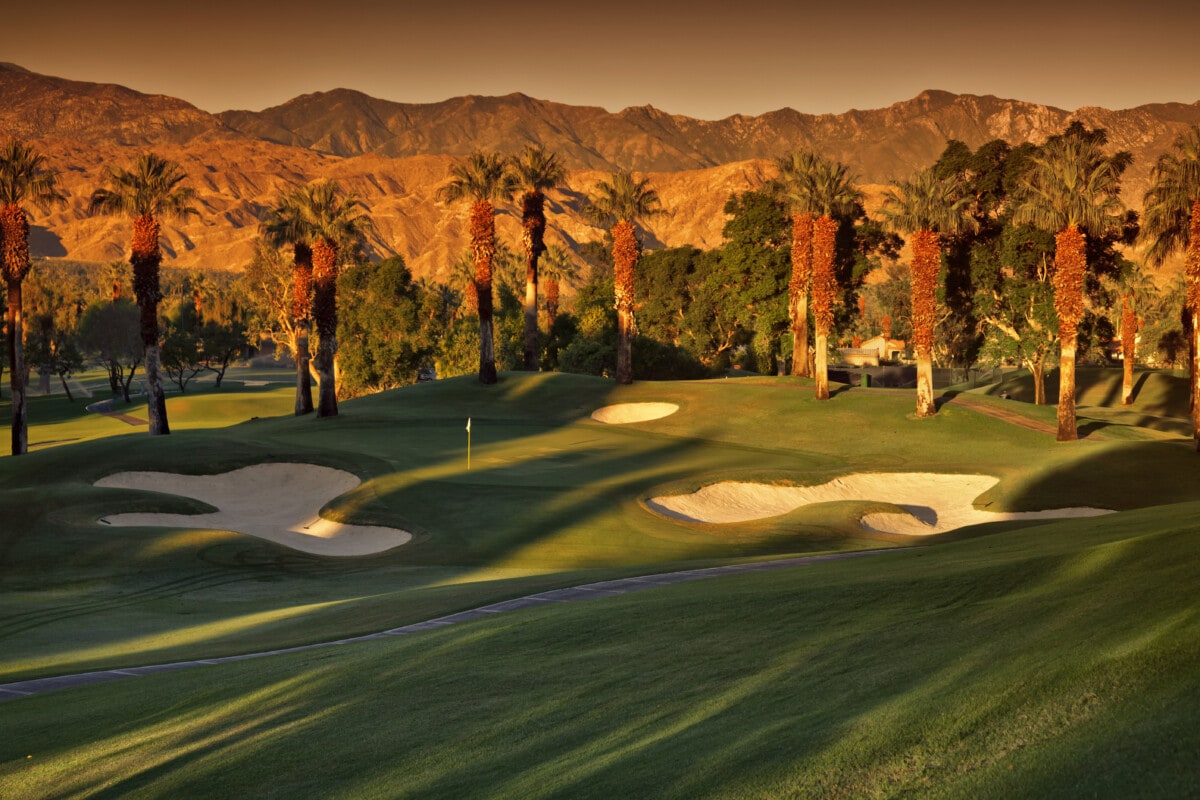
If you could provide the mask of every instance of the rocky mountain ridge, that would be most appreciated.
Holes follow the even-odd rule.
[[[433,199],[454,158],[478,148],[515,152],[528,143],[540,143],[560,153],[571,170],[565,188],[550,194],[550,238],[570,246],[603,235],[577,215],[578,206],[590,185],[606,171],[619,168],[648,173],[668,212],[651,223],[650,232],[656,245],[719,246],[725,218],[721,210],[730,193],[754,188],[773,175],[772,158],[805,147],[848,163],[864,183],[883,184],[932,163],[951,138],[975,147],[993,139],[1040,142],[1075,120],[1108,129],[1112,148],[1130,150],[1136,158],[1125,179],[1125,200],[1136,208],[1155,160],[1189,124],[1200,124],[1200,104],[1158,104],[1117,111],[1086,107],[1073,112],[1015,100],[931,91],[881,109],[821,115],[803,114],[791,109],[712,121],[673,115],[646,105],[611,113],[600,108],[566,105],[515,94],[502,97],[467,96],[430,104],[400,104],[344,89],[305,95],[264,111],[204,112],[180,99],[140,93],[127,88],[44,76],[10,65],[0,65],[0,125],[14,136],[33,141],[59,171],[71,204],[35,221],[34,250],[43,255],[102,261],[123,257],[128,238],[126,221],[86,217],[86,199],[102,182],[105,165],[129,163],[148,148],[182,164],[198,193],[201,217],[165,227],[169,265],[239,270],[249,258],[259,216],[284,187],[319,178],[334,178],[362,196],[379,228],[371,248],[379,255],[401,252],[417,275],[444,279],[466,246],[465,208],[440,206]],[[517,241],[516,208],[501,209],[500,236]]]

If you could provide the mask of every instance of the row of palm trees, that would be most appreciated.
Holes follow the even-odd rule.
[[[1087,236],[1101,236],[1119,222],[1118,158],[1104,155],[1097,137],[1053,136],[1038,152],[1022,181],[1014,221],[1051,231],[1056,237],[1054,290],[1061,351],[1058,439],[1076,439],[1074,366],[1077,329],[1082,315]],[[272,245],[293,247],[293,315],[296,321],[297,415],[312,412],[308,341],[312,322],[317,330],[318,417],[337,415],[334,363],[336,348],[336,278],[340,255],[361,243],[372,227],[361,200],[326,181],[286,191],[261,223],[264,236]],[[862,202],[862,194],[845,165],[799,151],[778,160],[781,195],[791,208],[793,235],[788,304],[793,336],[793,373],[813,376],[817,399],[829,399],[825,357],[837,287],[833,263],[838,222]],[[531,145],[515,158],[477,151],[454,166],[439,199],[470,202],[470,235],[480,330],[480,382],[496,382],[492,317],[492,261],[496,252],[495,207],[521,190],[522,239],[526,260],[524,367],[536,371],[538,262],[545,250],[545,192],[563,182],[566,171],[555,154]],[[124,214],[132,219],[131,261],[145,355],[151,435],[169,434],[160,370],[157,312],[159,299],[160,217],[196,215],[194,190],[181,184],[186,176],[176,164],[147,153],[130,170],[108,167],[105,185],[90,196],[89,213]],[[937,282],[944,239],[977,224],[959,180],[924,171],[900,183],[885,196],[883,219],[894,230],[909,236],[913,247],[912,326],[918,365],[917,416],[933,415],[932,360]],[[1193,125],[1155,165],[1152,186],[1145,196],[1142,236],[1150,262],[1158,264],[1177,250],[1185,253],[1187,288],[1186,308],[1192,319],[1192,402],[1196,447],[1200,448],[1200,128]],[[65,200],[42,156],[15,140],[0,150],[0,250],[8,300],[6,313],[13,401],[12,452],[19,455],[28,448],[21,326],[21,284],[30,269],[27,204],[44,210]],[[618,315],[617,382],[632,381],[630,343],[635,332],[633,277],[642,248],[637,222],[662,211],[660,199],[647,180],[619,171],[596,183],[582,211],[592,222],[609,227],[613,247],[615,304]],[[808,307],[810,294],[815,328],[815,366],[808,363]]]

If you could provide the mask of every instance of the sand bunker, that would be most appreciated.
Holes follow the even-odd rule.
[[[658,419],[668,416],[678,411],[678,405],[672,403],[654,402],[616,404],[603,407],[593,412],[591,416],[594,420],[609,424],[623,424],[647,421]]]
[[[124,488],[166,493],[200,500],[219,509],[216,513],[192,515],[188,514],[127,513],[108,516],[100,521],[115,526],[154,526],[226,530],[263,538],[307,553],[332,556],[354,556],[374,554],[405,544],[412,538],[409,532],[390,528],[344,524],[321,518],[318,512],[326,502],[358,486],[361,481],[351,473],[317,465],[293,463],[271,463],[256,465],[217,475],[186,475],[157,472],[121,472],[95,482],[98,487]]]
[[[723,482],[707,486],[694,493],[653,498],[646,505],[660,513],[680,520],[709,523],[734,523],[780,515],[809,504],[836,501],[871,501],[892,503],[905,509],[908,513],[874,513],[863,516],[860,523],[865,529],[884,533],[923,535],[942,533],[966,526],[997,521],[1094,516],[1114,512],[1093,508],[1064,508],[1032,512],[993,512],[974,508],[973,500],[999,482],[993,476],[920,473],[869,473],[847,475],[818,486],[792,487],[740,482]]]

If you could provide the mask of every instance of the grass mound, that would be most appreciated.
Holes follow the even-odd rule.
[[[0,732],[0,788],[7,797],[82,796],[97,792],[217,798],[234,786],[247,795],[479,797],[1050,797],[1185,797],[1200,791],[1194,764],[1200,733],[1191,721],[1200,697],[1193,675],[1200,652],[1200,607],[1192,589],[1200,578],[1200,542],[1193,526],[1200,504],[1192,503],[817,566],[687,584],[620,597],[521,612],[401,639],[50,694],[6,705]]]

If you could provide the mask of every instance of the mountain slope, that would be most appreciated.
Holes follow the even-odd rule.
[[[466,246],[465,209],[440,207],[433,198],[453,159],[478,148],[514,152],[531,142],[557,151],[571,170],[566,188],[550,196],[550,238],[569,245],[603,236],[576,213],[583,194],[604,171],[621,168],[648,172],[669,210],[650,226],[654,245],[718,246],[725,218],[721,210],[730,192],[755,188],[773,174],[772,159],[795,148],[811,149],[849,164],[865,184],[886,183],[933,162],[952,138],[974,147],[994,139],[1040,142],[1074,120],[1109,130],[1111,148],[1131,150],[1135,160],[1125,179],[1125,201],[1138,207],[1154,161],[1189,124],[1200,124],[1200,104],[1160,104],[1119,111],[1085,107],[1074,112],[1014,100],[931,91],[881,109],[811,116],[791,109],[711,121],[672,115],[645,105],[612,113],[597,107],[572,106],[514,94],[501,97],[466,96],[430,104],[400,104],[344,89],[303,95],[272,109],[208,114],[181,100],[110,86],[45,76],[0,63],[0,129],[33,142],[60,171],[70,206],[35,221],[34,244],[36,254],[99,261],[123,257],[129,232],[124,220],[87,218],[86,199],[102,182],[105,166],[130,163],[138,153],[152,148],[182,164],[198,193],[202,217],[165,230],[170,265],[240,270],[249,258],[261,209],[273,203],[281,188],[320,178],[335,178],[362,195],[381,232],[372,246],[376,254],[403,253],[417,275],[444,278]],[[500,234],[516,242],[515,209],[501,209]]]

